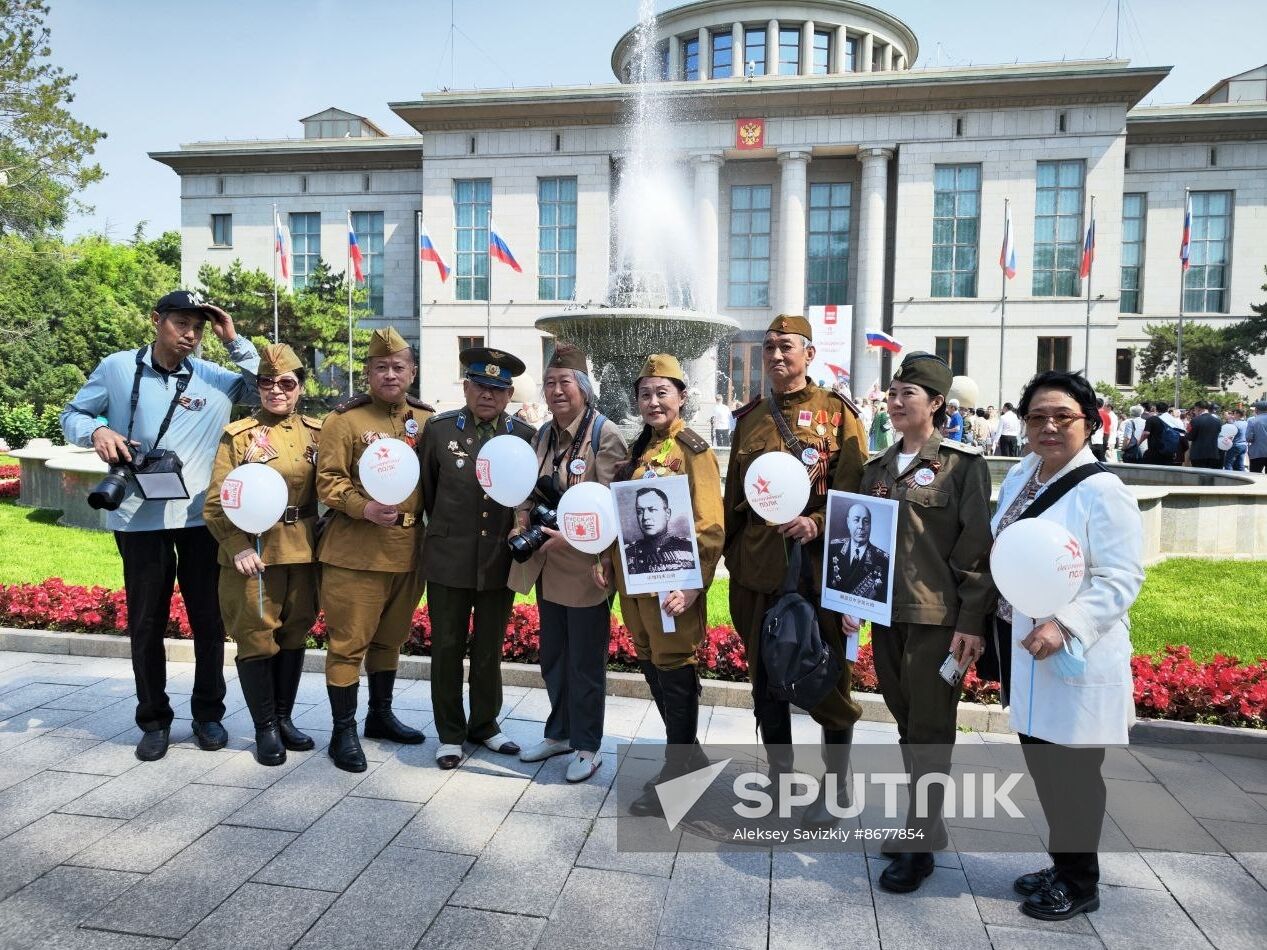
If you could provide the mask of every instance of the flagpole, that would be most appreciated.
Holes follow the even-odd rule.
[[[491,309],[492,287],[492,272],[493,274],[491,247],[492,230],[493,224],[490,213],[488,220],[488,240],[486,241],[487,263],[486,321],[486,331],[484,345],[488,347],[492,346],[491,333]]]
[[[348,302],[347,306],[348,320],[348,394],[350,398],[353,394],[353,317],[352,313],[353,285],[354,277],[352,264],[351,245],[349,238],[344,240],[347,246],[346,274],[348,286]],[[352,231],[351,213],[349,209],[347,213],[347,227],[349,237]]]
[[[283,249],[277,246],[281,240],[277,204],[273,203],[274,226],[275,234],[275,251],[273,257],[273,317],[274,329],[273,340],[275,344],[280,342],[279,334],[277,264],[279,255]]]
[[[1006,265],[1000,266],[1001,280],[1000,348],[998,380],[998,399],[997,404],[1001,414],[1004,401],[1003,397],[1004,353],[1006,314],[1006,294],[1007,278]],[[1004,254],[1006,254],[1009,235],[1008,226],[1008,212],[1010,199],[1005,198],[1004,217]]]
[[[1174,395],[1174,407],[1177,412],[1180,407],[1180,395],[1183,372],[1184,293],[1186,278],[1186,271],[1187,259],[1181,257],[1181,266],[1179,288],[1179,298],[1176,349],[1176,365]],[[1189,203],[1190,199],[1189,188],[1185,187],[1184,194],[1183,213],[1186,221],[1189,214]]]
[[[423,261],[421,256],[422,238],[422,213],[419,209],[416,213],[416,238],[415,242],[418,273],[418,348],[417,352],[418,366],[418,397],[422,398],[423,375],[421,371],[422,357],[423,327]]]
[[[1092,274],[1094,262],[1094,242],[1090,250],[1091,256],[1088,263],[1086,282],[1086,311],[1084,353],[1084,373],[1090,381],[1090,346],[1092,295]],[[1094,217],[1095,195],[1090,195],[1090,216],[1089,227],[1094,228]],[[1088,252],[1084,246],[1084,255]]]

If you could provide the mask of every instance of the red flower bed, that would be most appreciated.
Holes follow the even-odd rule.
[[[0,465],[0,499],[18,498],[20,494],[20,467],[16,465]]]
[[[0,465],[0,481],[12,479],[16,479],[20,477],[20,466],[16,465]]]
[[[1161,657],[1135,657],[1132,661],[1137,713],[1143,717],[1261,728],[1267,724],[1267,659],[1244,665],[1236,657],[1218,656],[1207,664],[1194,661],[1187,646],[1170,646]],[[99,587],[85,588],[54,578],[37,585],[0,585],[0,626],[120,634],[126,630],[127,613],[124,593]],[[742,639],[731,626],[710,626],[697,654],[703,677],[745,682],[748,670]],[[539,662],[539,612],[533,604],[515,604],[506,631],[502,656],[507,661],[533,664]],[[627,628],[613,617],[608,660],[617,667],[634,668],[637,661],[632,639]],[[401,652],[409,655],[429,655],[431,646],[431,623],[425,605],[414,612],[410,634]],[[862,646],[853,669],[853,687],[862,692],[877,692],[878,686],[870,644]],[[985,703],[998,702],[998,683],[984,681],[970,669],[964,680],[964,699]],[[172,600],[168,636],[188,639],[191,633],[184,604],[177,591]],[[323,615],[319,616],[310,634],[315,646],[324,647],[328,636]]]

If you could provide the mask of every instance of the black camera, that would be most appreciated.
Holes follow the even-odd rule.
[[[528,561],[533,555],[549,538],[542,528],[558,529],[557,508],[561,496],[551,476],[543,475],[538,480],[531,496],[536,502],[529,511],[529,527],[522,533],[508,538],[508,544],[515,561],[521,563]]]
[[[130,483],[144,500],[163,500],[184,499],[189,497],[182,475],[182,463],[176,453],[169,450],[155,449],[138,458],[127,459],[111,466],[107,474],[86,498],[92,509],[117,511],[125,496]]]

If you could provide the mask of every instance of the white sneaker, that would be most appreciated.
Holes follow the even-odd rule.
[[[568,782],[577,783],[587,780],[595,774],[601,765],[601,754],[596,752],[587,758],[584,753],[578,753],[576,757],[568,766],[566,773],[566,778]]]
[[[520,752],[519,759],[525,762],[533,762],[542,761],[557,755],[570,753],[572,749],[566,741],[559,740],[543,739],[542,741]]]

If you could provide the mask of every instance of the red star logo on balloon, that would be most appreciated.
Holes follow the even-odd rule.
[[[384,446],[376,450],[377,457],[381,460],[387,460],[391,454],[389,449]]]
[[[578,524],[575,528],[575,533],[578,538],[582,538],[586,536],[587,532],[585,526],[582,524]]]
[[[763,478],[757,477],[754,483],[754,486],[757,494],[769,494],[770,483]]]
[[[1065,547],[1070,553],[1072,557],[1079,558],[1081,557],[1081,550],[1076,540],[1071,538]]]

